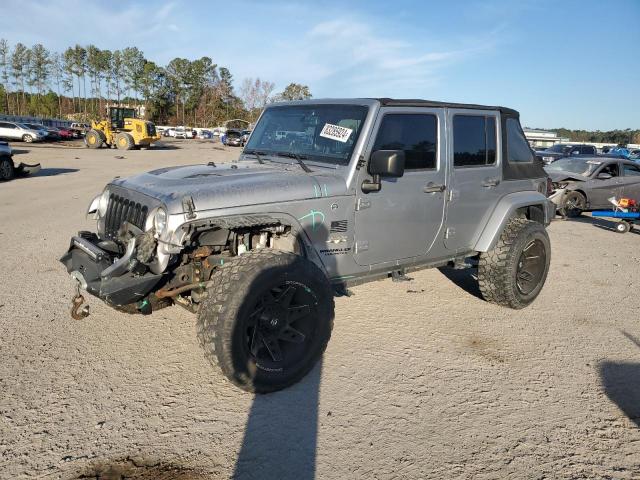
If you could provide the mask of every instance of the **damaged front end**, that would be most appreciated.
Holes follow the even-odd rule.
[[[157,243],[166,228],[167,214],[161,206],[153,206],[107,189],[93,200],[87,213],[97,220],[98,233],[83,231],[72,237],[68,251],[60,259],[79,288],[92,294],[114,307],[123,307],[132,312],[150,313],[154,302],[158,307],[161,301],[150,295],[163,279],[163,272],[168,260],[168,255],[162,255]]]

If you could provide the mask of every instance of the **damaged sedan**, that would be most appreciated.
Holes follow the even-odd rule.
[[[556,205],[559,214],[566,217],[577,217],[583,212],[601,208],[607,208],[611,206],[609,199],[613,197],[618,198],[625,197],[640,199],[640,165],[632,161],[616,158],[594,157],[581,158],[570,157],[560,159],[545,167],[548,174],[553,184],[553,191],[550,198]]]

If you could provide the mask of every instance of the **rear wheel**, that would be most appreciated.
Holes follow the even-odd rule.
[[[14,178],[15,174],[14,167],[12,160],[3,156],[0,160],[0,180],[8,181]]]
[[[129,133],[121,132],[117,134],[115,142],[118,149],[125,150],[130,150],[135,147],[135,143],[133,137]]]
[[[214,286],[209,289],[207,298],[201,306],[198,316],[197,335],[206,357],[213,365],[218,366],[228,379],[243,390],[261,393],[276,391],[298,382],[312,369],[326,348],[332,329],[334,313],[333,293],[328,279],[315,264],[295,254],[267,249],[263,249],[243,254],[219,269],[212,278]]]
[[[566,194],[561,209],[561,213],[565,216],[571,218],[575,218],[580,216],[582,212],[586,210],[587,206],[587,202],[585,197],[582,193],[575,191],[571,191]]]
[[[93,129],[86,133],[85,140],[88,147],[96,149],[101,147],[104,141],[102,135],[96,130]]]
[[[523,217],[516,217],[509,221],[495,247],[491,250],[481,254],[478,269],[478,278],[480,290],[484,298],[489,302],[515,309],[520,309],[530,304],[539,294],[545,282],[549,269],[551,252],[549,238],[544,226],[537,222],[531,221]]]

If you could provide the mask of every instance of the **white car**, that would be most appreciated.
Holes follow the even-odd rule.
[[[3,138],[13,140],[21,140],[28,143],[39,141],[43,141],[46,137],[46,130],[35,130],[17,122],[12,122],[0,121],[0,138]]]
[[[186,127],[176,127],[174,136],[176,139],[178,138],[185,139],[190,137],[186,136],[189,134],[185,128]]]

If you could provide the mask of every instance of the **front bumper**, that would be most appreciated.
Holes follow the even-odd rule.
[[[553,193],[549,196],[549,200],[552,202],[556,209],[560,208],[564,203],[564,201],[565,197],[568,192],[568,190],[564,188],[558,188],[553,191]]]
[[[162,278],[161,274],[156,275],[150,272],[143,274],[137,274],[132,271],[136,261],[134,257],[135,247],[135,239],[132,239],[124,255],[119,258],[100,247],[100,243],[96,237],[84,234],[80,234],[71,238],[70,247],[60,260],[65,266],[70,275],[78,282],[80,288],[114,306],[122,306],[138,302],[149,295]]]

